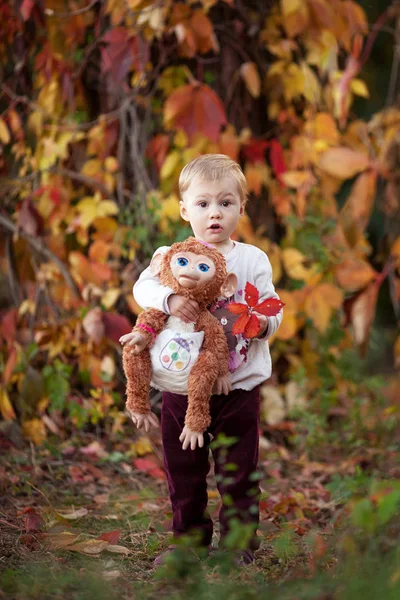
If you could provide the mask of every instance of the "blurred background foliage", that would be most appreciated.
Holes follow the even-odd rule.
[[[273,378],[262,387],[264,425],[272,436],[298,421],[295,438],[302,449],[328,439],[333,445],[370,443],[398,426],[400,341],[398,330],[400,290],[400,133],[399,86],[400,3],[342,0],[203,0],[199,1],[101,0],[0,0],[0,20],[8,25],[0,30],[0,173],[1,177],[0,244],[0,408],[3,431],[18,424],[25,438],[40,445],[50,434],[66,438],[74,428],[101,426],[106,435],[118,432],[126,419],[119,336],[131,328],[140,309],[132,297],[132,286],[158,246],[185,238],[190,232],[179,216],[177,182],[181,168],[198,154],[221,151],[241,163],[251,195],[245,218],[240,223],[236,238],[266,250],[272,263],[275,285],[285,305],[283,325],[271,341],[274,366]]]

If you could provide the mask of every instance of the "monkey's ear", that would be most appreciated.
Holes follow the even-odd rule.
[[[160,251],[152,259],[150,265],[150,271],[153,276],[157,276],[160,274],[162,261],[163,259],[163,255]]]
[[[227,298],[231,297],[235,292],[238,286],[238,281],[237,276],[233,273],[228,273],[228,274],[224,282],[221,287],[221,295]]]

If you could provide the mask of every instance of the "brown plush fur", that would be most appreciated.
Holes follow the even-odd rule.
[[[210,424],[209,403],[214,385],[218,377],[227,375],[229,352],[225,334],[222,327],[216,318],[205,308],[221,295],[221,289],[227,277],[225,258],[216,249],[204,245],[194,238],[189,238],[185,241],[173,244],[163,257],[159,276],[162,284],[171,287],[175,293],[183,295],[198,301],[201,311],[195,324],[195,331],[204,331],[204,340],[200,354],[189,375],[188,384],[188,407],[184,424],[193,432],[204,432]],[[154,335],[138,327],[139,323],[151,327],[158,335],[163,329],[169,316],[155,309],[149,309],[140,313],[133,331],[138,331],[147,337],[149,344],[139,355],[132,355],[128,346],[123,349],[123,365],[127,381],[127,408],[132,412],[146,414],[150,411],[149,396],[151,373],[151,361],[149,348],[154,340]],[[212,280],[193,289],[182,288],[173,276],[170,267],[170,262],[173,255],[182,250],[208,256],[215,263],[216,273]]]

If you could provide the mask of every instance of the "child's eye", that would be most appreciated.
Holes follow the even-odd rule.
[[[187,259],[183,257],[179,257],[176,261],[176,263],[177,265],[182,267],[187,266],[188,262],[188,260]]]
[[[206,272],[211,268],[206,264],[202,263],[200,264],[199,264],[197,268],[202,272]]]
[[[226,207],[230,205],[232,203],[229,201],[223,201],[223,203],[222,203],[224,207]]]
[[[201,202],[197,205],[203,208],[205,208],[207,205],[208,204],[204,201]]]

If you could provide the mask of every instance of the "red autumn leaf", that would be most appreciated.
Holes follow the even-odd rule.
[[[249,316],[246,311],[246,314],[241,315],[235,322],[232,329],[232,332],[234,335],[243,334],[245,330],[245,328],[249,320]]]
[[[40,530],[43,526],[44,522],[41,516],[37,513],[35,509],[31,507],[24,510],[24,524],[26,532],[32,531],[36,531]]]
[[[108,543],[112,545],[116,545],[118,543],[120,536],[120,530],[115,530],[108,532],[104,533],[97,538],[96,539],[100,540],[104,540],[108,542]]]
[[[281,309],[285,304],[276,298],[268,298],[256,306],[255,310],[265,316],[274,316],[278,314]]]
[[[123,335],[130,332],[132,330],[132,326],[126,317],[114,313],[108,312],[103,312],[102,315],[103,323],[105,327],[104,335],[108,338],[115,342],[119,342],[119,338]]]
[[[276,139],[272,139],[270,143],[270,149],[269,156],[271,165],[276,177],[279,182],[280,180],[280,175],[287,171],[283,153],[283,149],[280,143]]]
[[[158,171],[160,171],[165,159],[169,146],[169,136],[162,134],[157,134],[148,144],[146,150],[146,156],[154,160],[156,166]]]
[[[260,325],[258,319],[256,315],[252,314],[248,319],[248,321],[245,327],[244,334],[245,338],[253,338],[257,336],[260,330]]]
[[[23,0],[20,10],[23,20],[25,21],[29,20],[32,10],[34,7],[34,1],[32,0]]]
[[[16,335],[17,318],[18,310],[13,308],[6,312],[3,316],[0,323],[0,334],[6,341],[8,345],[12,344],[14,340]]]
[[[233,313],[234,314],[239,314],[237,315],[243,314],[248,312],[248,308],[244,303],[231,302],[228,306],[229,311]]]
[[[259,298],[259,293],[256,287],[248,282],[247,281],[245,288],[245,299],[248,305],[252,308],[254,308],[258,302]]]
[[[159,479],[165,479],[165,473],[152,456],[147,458],[138,458],[133,461],[136,468],[139,470],[144,472],[150,476]]]
[[[201,133],[213,141],[217,142],[222,127],[227,124],[227,120],[224,105],[219,97],[209,86],[195,82],[180,87],[173,91],[165,103],[164,114],[164,118],[167,126],[172,126],[184,129],[190,138],[197,133]]]
[[[261,140],[251,139],[248,143],[243,146],[243,153],[246,159],[253,164],[265,162],[265,150],[269,147],[269,142],[265,140]]]

